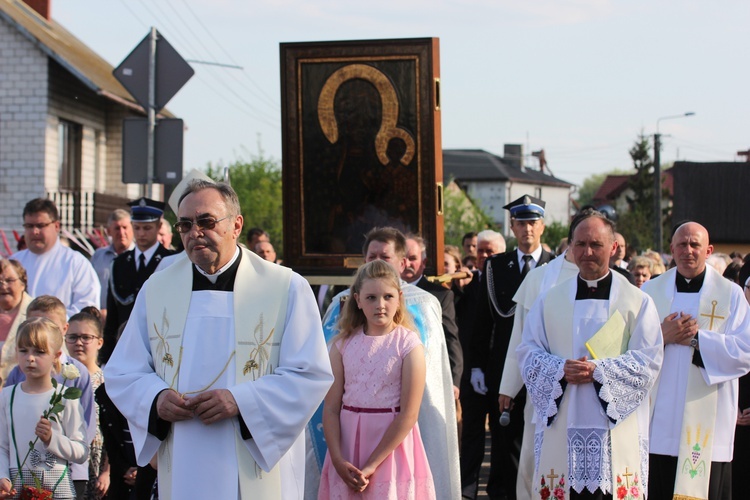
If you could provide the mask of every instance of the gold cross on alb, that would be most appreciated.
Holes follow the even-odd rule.
[[[721,316],[715,315],[715,310],[718,302],[714,299],[712,302],[712,310],[711,314],[708,314],[702,313],[699,315],[710,318],[710,321],[709,330],[713,330],[713,321],[715,318],[718,319],[725,319],[725,317]]]
[[[554,473],[554,469],[551,469],[550,474],[546,476],[550,481],[550,488],[551,490],[555,488],[555,482],[554,480],[560,476]]]
[[[633,473],[629,473],[628,471],[628,467],[626,467],[625,474],[624,472],[623,477],[625,477],[626,483],[626,487],[629,488],[629,477],[633,476]]]

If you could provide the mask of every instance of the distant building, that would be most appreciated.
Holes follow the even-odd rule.
[[[51,18],[50,0],[0,0],[0,229],[20,229],[23,205],[30,199],[45,196],[54,200],[60,209],[63,228],[86,230],[103,223],[113,208],[123,208],[125,200],[139,197],[143,186],[121,183],[122,119],[129,116],[145,116],[144,111],[114,77],[112,66]]]
[[[608,175],[593,197],[592,204],[597,207],[609,205],[615,208],[617,214],[623,214],[629,211],[635,198],[633,190],[629,185],[629,181],[634,174],[616,175]],[[668,209],[672,206],[673,190],[673,174],[672,169],[662,171],[662,184],[664,191],[664,195],[662,199],[662,209]]]
[[[728,253],[738,251],[744,254],[750,252],[750,225],[746,216],[750,211],[750,197],[747,190],[750,185],[750,167],[747,162],[708,162],[704,163],[677,161],[671,170],[674,174],[674,202],[672,220],[674,224],[686,219],[698,222],[706,227],[710,235],[711,242],[715,247],[714,251]]]
[[[443,165],[444,177],[446,184],[452,179],[491,219],[502,231],[505,235],[509,235],[509,213],[501,207],[525,194],[543,199],[546,203],[546,223],[558,222],[568,225],[570,216],[570,197],[573,184],[538,170],[522,167],[523,157],[521,147],[516,145],[507,145],[504,158],[483,150],[443,149]]]

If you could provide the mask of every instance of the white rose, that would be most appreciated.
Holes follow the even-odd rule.
[[[62,365],[61,372],[62,377],[67,380],[72,380],[80,377],[80,372],[76,366],[71,363],[67,363]]]

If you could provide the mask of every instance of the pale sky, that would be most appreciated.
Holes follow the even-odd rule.
[[[52,0],[52,16],[116,67],[154,26],[185,58],[239,65],[244,71],[192,63],[196,74],[166,107],[186,122],[185,171],[256,154],[260,145],[266,155],[281,161],[279,42],[428,37],[440,38],[442,98],[442,140],[444,148],[476,148],[502,155],[504,143],[523,143],[527,154],[544,147],[551,170],[558,177],[578,185],[591,174],[632,167],[628,152],[639,133],[654,134],[658,118],[694,111],[695,116],[659,122],[663,138],[662,161],[737,161],[736,151],[750,149],[749,48],[750,2],[746,0],[533,0],[383,0],[376,2],[329,0]]]

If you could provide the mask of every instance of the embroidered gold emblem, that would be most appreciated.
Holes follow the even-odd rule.
[[[713,330],[713,325],[714,319],[725,319],[725,317],[723,316],[719,316],[715,314],[717,305],[719,303],[715,300],[714,299],[711,303],[712,305],[712,309],[711,314],[701,313],[700,315],[704,317],[710,318],[710,321],[709,330]]]
[[[254,329],[253,335],[255,340],[255,346],[251,351],[249,355],[249,359],[245,364],[243,368],[243,376],[252,372],[253,381],[261,375],[265,374],[265,364],[269,361],[270,357],[268,350],[266,346],[273,336],[274,332],[274,328],[271,329],[267,336],[263,337],[264,323],[262,313],[258,323]],[[270,371],[274,368],[270,366]]]

